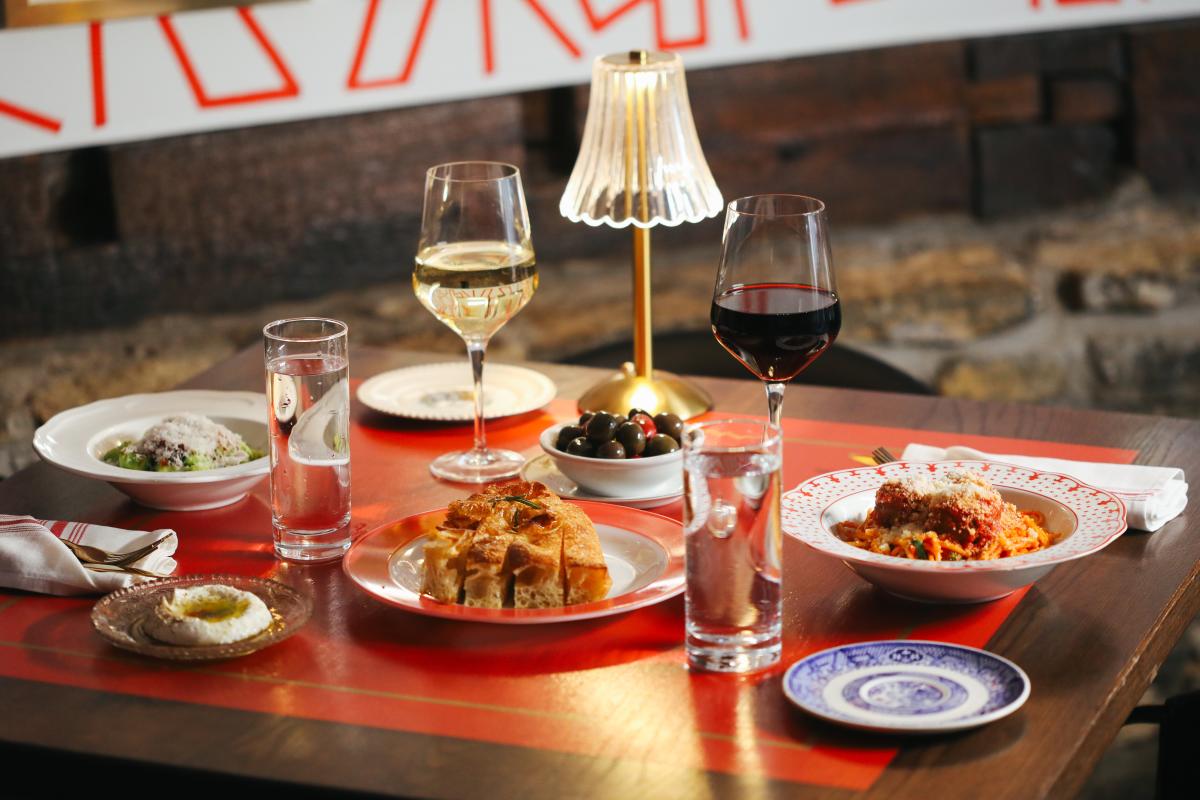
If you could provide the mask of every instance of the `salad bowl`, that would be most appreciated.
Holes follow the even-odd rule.
[[[222,507],[240,500],[269,473],[269,459],[265,456],[233,466],[195,471],[160,472],[129,469],[104,462],[101,457],[121,441],[136,440],[163,418],[184,413],[201,414],[237,433],[254,449],[265,453],[268,447],[267,402],[264,394],[250,392],[186,390],[151,394],[137,394],[97,401],[56,414],[34,433],[34,449],[43,460],[70,473],[106,482],[142,505],[163,510],[190,511]]]

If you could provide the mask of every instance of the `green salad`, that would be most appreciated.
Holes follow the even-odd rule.
[[[241,436],[203,416],[195,414],[182,414],[166,418],[146,431],[140,439],[119,442],[100,457],[105,463],[131,470],[166,472],[199,471],[231,466],[262,458],[265,454],[247,444]]]

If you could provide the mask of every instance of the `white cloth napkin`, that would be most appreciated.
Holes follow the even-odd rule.
[[[47,594],[70,595],[107,593],[150,578],[117,571],[100,571],[86,568],[60,539],[66,539],[80,544],[98,547],[111,552],[128,552],[167,537],[151,554],[132,565],[166,577],[178,566],[172,557],[178,545],[177,535],[172,530],[136,531],[82,523],[38,520],[28,516],[0,516],[0,586]]]
[[[923,461],[978,459],[1004,462],[1039,470],[1066,474],[1098,488],[1104,489],[1120,497],[1126,505],[1128,527],[1151,532],[1156,531],[1180,514],[1186,508],[1188,487],[1183,470],[1176,468],[1074,461],[1050,458],[985,453],[968,447],[954,446],[946,449],[920,444],[909,444],[903,452],[902,460]]]

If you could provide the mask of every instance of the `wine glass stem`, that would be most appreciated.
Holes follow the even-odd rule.
[[[769,415],[770,423],[775,426],[781,425],[784,395],[786,383],[780,382],[766,382],[765,387],[768,403]]]
[[[478,452],[486,451],[486,443],[484,418],[483,369],[487,341],[467,341],[467,348],[473,375],[474,425],[474,449]]]

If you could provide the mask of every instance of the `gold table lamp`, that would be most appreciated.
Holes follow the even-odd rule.
[[[634,362],[582,394],[579,403],[582,410],[610,410],[619,414],[634,406],[655,413],[668,410],[687,420],[712,407],[711,398],[702,389],[674,375],[653,368],[652,345],[650,228],[659,224],[671,226],[716,216],[723,208],[723,199],[703,156],[689,105],[682,61],[675,53],[635,51],[600,57],[594,63],[588,112],[580,152],[558,208],[571,221],[621,228],[633,225],[634,336]]]

